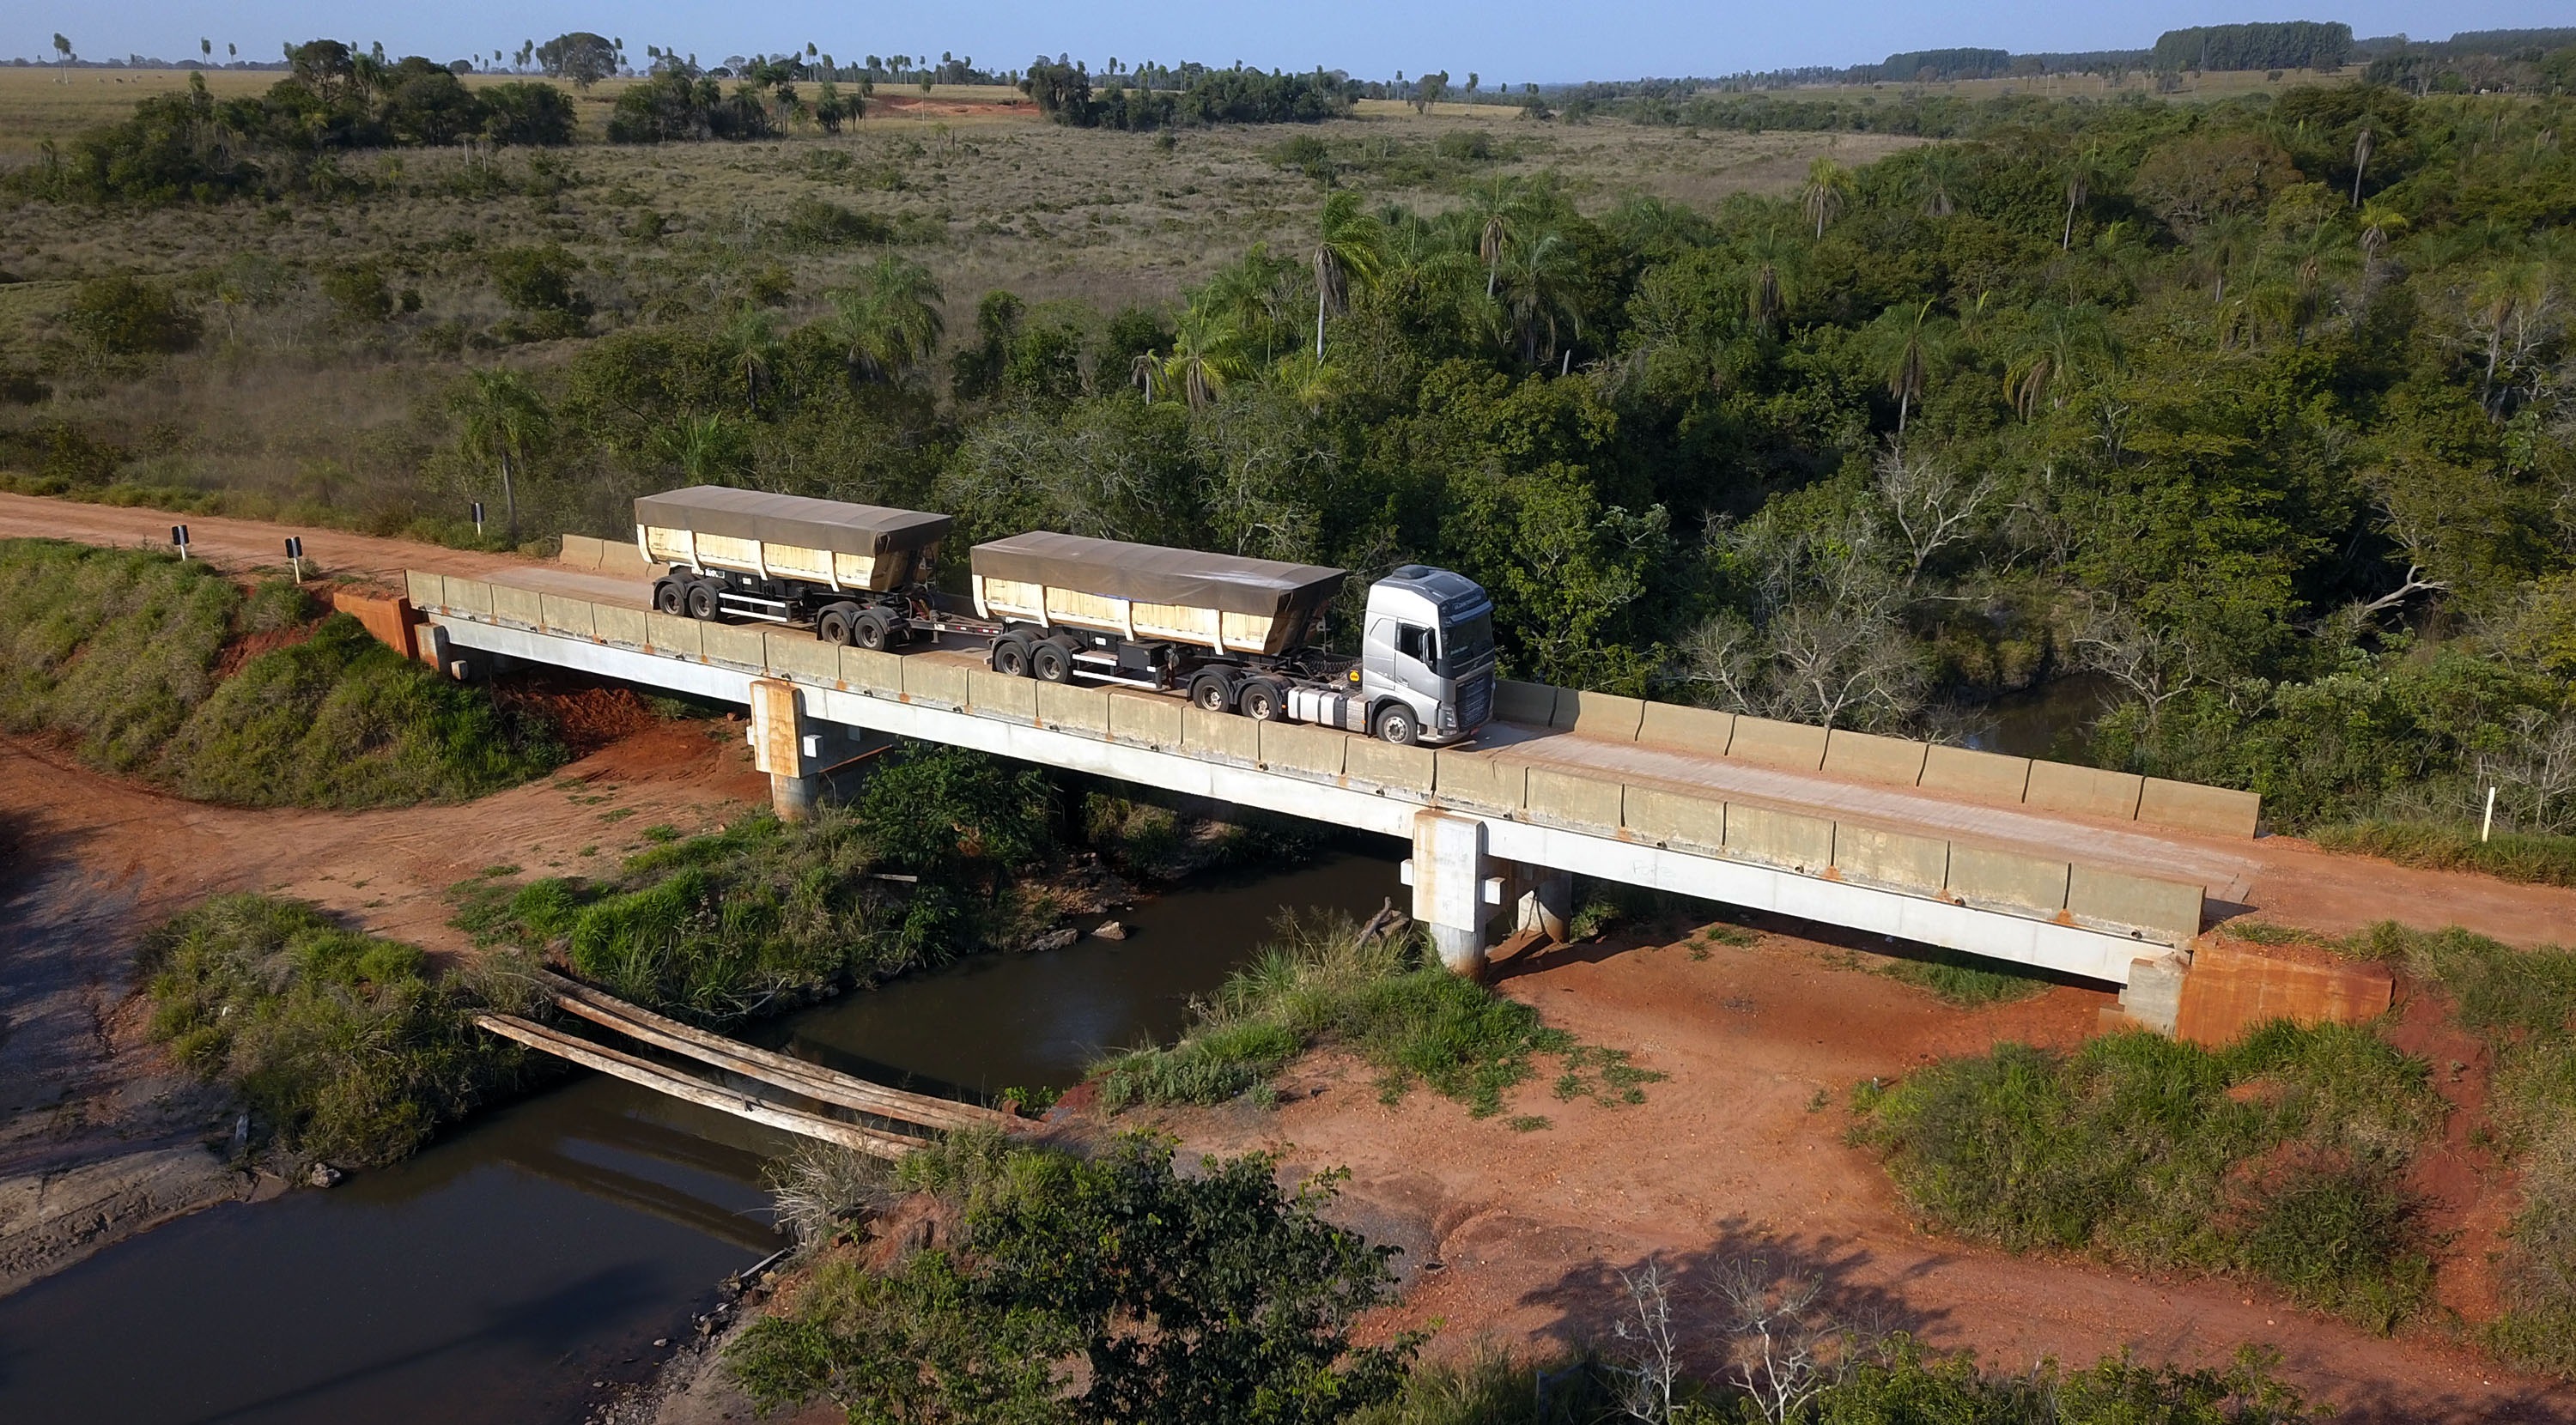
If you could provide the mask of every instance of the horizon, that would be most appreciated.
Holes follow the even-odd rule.
[[[2145,49],[2164,31],[2202,25],[2305,19],[2349,23],[2357,40],[2399,35],[2432,42],[2461,32],[2563,26],[2570,17],[2539,0],[2486,0],[2436,11],[2408,4],[2237,7],[2182,0],[2114,14],[2041,6],[2022,0],[1968,10],[1895,9],[1836,0],[1790,14],[1738,4],[1689,11],[1676,0],[1655,0],[1573,15],[1520,0],[1475,11],[1452,0],[1390,16],[1341,0],[1223,16],[1150,5],[1049,7],[1011,0],[959,7],[941,22],[877,26],[813,4],[792,5],[747,25],[712,7],[662,0],[603,17],[600,6],[545,2],[505,9],[479,0],[445,8],[443,23],[425,23],[415,11],[386,16],[379,30],[346,32],[347,12],[302,0],[269,0],[244,6],[105,0],[64,30],[80,63],[110,67],[131,56],[177,65],[201,64],[200,39],[213,43],[212,63],[275,64],[286,45],[325,36],[450,63],[583,29],[625,40],[631,57],[656,44],[715,66],[734,54],[801,52],[808,42],[848,65],[870,54],[956,55],[992,72],[1022,69],[1037,55],[1067,54],[1096,70],[1148,61],[1289,71],[1340,70],[1366,80],[1446,70],[1457,82],[1476,72],[1487,87],[1693,77],[1871,64],[1911,50],[1976,47],[2030,54]],[[2,38],[13,60],[52,64],[54,26]]]

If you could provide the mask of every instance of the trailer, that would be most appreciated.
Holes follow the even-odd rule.
[[[1033,531],[980,545],[971,552],[974,611],[1000,628],[988,642],[988,664],[995,672],[1056,682],[1091,681],[1184,692],[1204,710],[1369,732],[1395,743],[1452,743],[1473,735],[1491,715],[1494,662],[1490,602],[1479,585],[1447,571],[1408,565],[1371,585],[1360,657],[1335,656],[1321,648],[1324,612],[1349,577],[1346,570]]]
[[[695,486],[635,500],[636,541],[647,562],[665,567],[653,584],[653,605],[665,614],[710,619],[728,616],[772,623],[810,625],[827,641],[877,649],[905,641],[934,610],[922,606],[935,571],[937,549],[954,525],[946,515],[715,486]]]

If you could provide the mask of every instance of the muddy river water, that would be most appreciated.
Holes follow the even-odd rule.
[[[0,1421],[179,1425],[183,1422],[534,1422],[575,1419],[594,1382],[640,1379],[713,1298],[713,1284],[776,1250],[760,1166],[789,1143],[766,1129],[592,1074],[483,1115],[396,1168],[356,1175],[337,1189],[208,1210],[114,1247],[0,1302]],[[1042,955],[977,957],[767,1024],[753,1037],[850,1071],[931,1091],[1070,1086],[1099,1051],[1175,1032],[1191,995],[1208,991],[1251,953],[1281,908],[1320,906],[1366,915],[1398,891],[1393,852],[1343,850],[1291,869],[1214,875],[1121,915],[1134,935]]]

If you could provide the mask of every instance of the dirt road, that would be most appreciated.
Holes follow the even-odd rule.
[[[1371,1235],[1403,1244],[1409,1294],[1384,1328],[1441,1323],[1434,1351],[1461,1352],[1478,1338],[1559,1348],[1604,1339],[1623,1302],[1617,1274],[1657,1259],[1679,1273],[1678,1310],[1687,1322],[1713,1318],[1707,1280],[1718,1263],[1747,1257],[1820,1280],[1845,1316],[1909,1331],[1942,1350],[1975,1349],[1991,1368],[2019,1370],[2048,1355],[2076,1365],[2131,1347],[2144,1359],[2218,1364],[2246,1341],[2278,1347],[2291,1378],[2342,1407],[2339,1421],[2576,1421],[2576,1393],[2512,1375],[2425,1332],[2386,1341],[2242,1283],[2134,1274],[2080,1259],[2011,1256],[1917,1233],[1870,1155],[1845,1145],[1843,1103],[1852,1084],[2005,1039],[2065,1045],[2088,1035],[2108,995],[2065,987],[2023,1004],[1963,1012],[1823,947],[1768,937],[1755,949],[1581,946],[1502,968],[1504,990],[1586,1041],[1633,1049],[1639,1064],[1668,1074],[1637,1107],[1557,1102],[1543,1081],[1517,1090],[1506,1113],[1544,1115],[1553,1126],[1523,1133],[1420,1090],[1392,1109],[1381,1104],[1368,1069],[1330,1056],[1299,1065],[1276,1112],[1228,1109],[1169,1116],[1187,1146],[1204,1151],[1284,1150],[1292,1168],[1351,1167],[1344,1207]]]
[[[766,781],[750,770],[737,723],[659,723],[535,783],[467,805],[356,813],[239,810],[192,803],[84,769],[68,753],[38,740],[0,737],[0,853],[11,872],[0,892],[0,1294],[243,1185],[202,1148],[230,1131],[224,1098],[173,1072],[152,1044],[132,965],[136,938],[148,927],[214,893],[260,889],[313,900],[371,931],[452,953],[466,944],[448,924],[447,888],[497,863],[562,874],[612,866],[657,824],[693,832],[766,799]]]

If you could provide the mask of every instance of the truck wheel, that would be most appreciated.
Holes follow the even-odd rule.
[[[1220,713],[1231,711],[1234,704],[1234,689],[1230,680],[1222,673],[1212,671],[1199,674],[1189,685],[1189,697],[1191,702],[1205,711]]]
[[[1238,693],[1238,708],[1243,715],[1256,721],[1273,722],[1284,718],[1286,711],[1286,691],[1275,681],[1264,678],[1247,681]]]
[[[711,620],[716,617],[719,607],[716,590],[708,584],[699,583],[690,585],[687,594],[687,610],[691,617],[702,620]]]
[[[1050,641],[1037,644],[1030,652],[1031,666],[1035,676],[1040,680],[1052,683],[1067,683],[1072,675],[1071,655],[1061,645]]]
[[[1375,720],[1375,734],[1385,742],[1397,745],[1412,745],[1418,740],[1419,728],[1416,718],[1409,708],[1397,703],[1382,709]]]
[[[835,607],[822,612],[817,621],[817,632],[820,639],[829,644],[848,646],[852,641],[852,621],[847,609]]]
[[[1026,643],[1017,639],[1005,639],[993,643],[990,654],[992,670],[1005,676],[1018,677],[1028,676],[1030,651]]]
[[[660,612],[668,616],[683,616],[687,610],[687,594],[682,585],[668,578],[656,582],[653,594],[654,607]]]
[[[858,615],[852,625],[853,640],[858,647],[871,650],[883,649],[889,641],[889,622],[882,612],[870,611]]]

